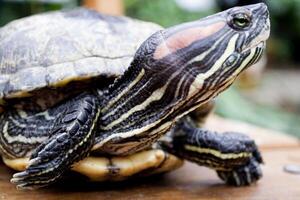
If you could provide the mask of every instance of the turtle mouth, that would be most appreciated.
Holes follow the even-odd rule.
[[[260,49],[264,50],[266,46],[266,41],[263,41],[259,42],[256,46],[255,44],[252,48]]]
[[[257,52],[261,52],[260,53],[264,52],[264,51],[266,47],[266,41],[260,41],[256,43],[253,43],[245,48],[245,49],[242,50],[241,54],[247,55],[249,51],[250,52],[254,50]]]
[[[255,52],[256,56],[254,57],[256,57],[254,61],[253,61],[251,65],[246,65],[244,69],[244,70],[248,68],[252,65],[257,63],[260,59],[261,58],[266,47],[266,41],[262,41],[257,44],[250,46],[252,47],[247,48],[249,51],[254,50],[255,50],[256,54]]]
[[[270,24],[269,20],[266,20],[266,23],[264,24],[263,31],[253,40],[241,51],[243,52],[247,52],[247,51],[252,49],[255,48],[265,48],[266,40],[269,38],[270,34]]]
[[[259,36],[248,45],[247,46],[247,47],[242,50],[242,52],[246,52],[252,49],[257,48],[265,48],[266,44],[266,40],[267,40],[269,36],[269,32],[267,31],[264,32],[266,33],[259,35],[261,36]]]

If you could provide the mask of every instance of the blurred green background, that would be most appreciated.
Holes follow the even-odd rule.
[[[265,58],[266,64],[262,62],[257,68],[245,73],[239,82],[231,89],[227,91],[218,98],[216,111],[219,115],[244,121],[281,131],[300,137],[300,54],[300,0],[275,0],[265,2],[268,4],[271,16],[272,33],[268,43],[267,55]],[[129,16],[140,19],[154,22],[166,27],[187,21],[198,19],[205,16],[234,6],[262,2],[257,0],[165,0],[124,0],[125,13]],[[4,25],[12,20],[33,14],[51,10],[68,9],[75,8],[83,3],[79,0],[0,0],[0,26]]]

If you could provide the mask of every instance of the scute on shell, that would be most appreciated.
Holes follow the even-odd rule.
[[[109,77],[113,76],[118,77],[127,69],[139,45],[152,34],[162,28],[155,24],[132,19],[125,17],[119,17],[107,16],[88,9],[81,8],[73,11],[59,11],[36,15],[29,17],[13,21],[0,29],[0,99],[7,98],[15,98],[30,95],[30,91],[47,87],[61,87],[74,80],[87,79],[104,75]]]

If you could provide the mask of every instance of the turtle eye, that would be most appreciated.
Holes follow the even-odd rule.
[[[245,13],[236,13],[238,14],[233,14],[231,19],[230,21],[230,25],[235,29],[239,30],[244,29],[250,26],[251,22],[251,17]]]

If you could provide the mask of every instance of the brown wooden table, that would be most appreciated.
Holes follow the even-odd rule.
[[[18,191],[9,181],[14,171],[7,168],[0,162],[0,200],[13,199],[26,199],[30,200],[39,199],[45,200],[52,199],[92,200],[101,199],[107,199],[111,200],[118,199],[124,200],[141,199],[204,199],[233,199],[258,200],[263,199],[280,200],[282,199],[287,200],[291,199],[300,200],[300,175],[291,174],[282,170],[284,166],[290,164],[296,164],[300,165],[300,147],[296,139],[278,135],[277,136],[271,135],[267,136],[265,135],[260,140],[260,146],[262,147],[264,159],[266,164],[263,167],[264,176],[262,180],[250,187],[235,188],[224,185],[213,171],[203,167],[199,167],[191,163],[187,163],[181,168],[168,174],[159,176],[144,178],[143,180],[127,181],[120,183],[89,183],[74,177],[70,179],[63,181],[49,188],[32,191]],[[282,137],[282,146],[280,146],[280,137]],[[272,145],[273,138],[278,138],[274,140],[274,146]]]

